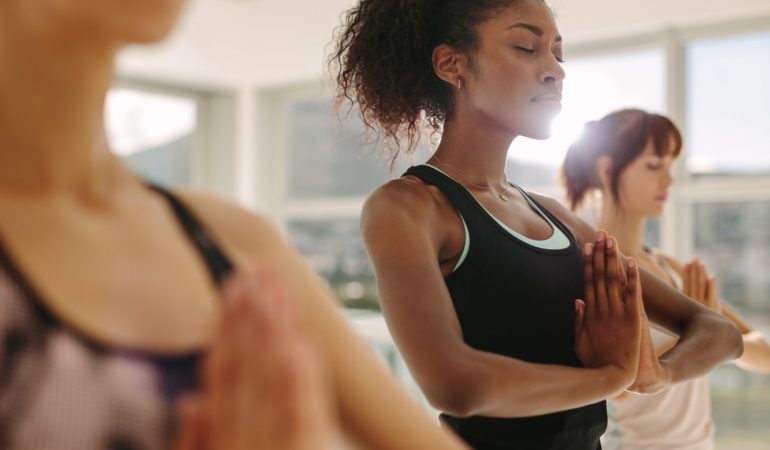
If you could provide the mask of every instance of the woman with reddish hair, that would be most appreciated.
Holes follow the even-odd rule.
[[[646,219],[661,216],[672,182],[672,167],[682,149],[682,137],[674,123],[665,116],[634,109],[625,109],[608,114],[599,120],[586,125],[583,135],[569,148],[561,171],[571,209],[578,209],[588,195],[598,191],[601,195],[601,210],[597,226],[616,236],[621,251],[637,260],[640,266],[690,297],[732,321],[743,333],[744,353],[735,363],[748,370],[770,373],[770,347],[764,337],[720,299],[715,277],[708,274],[703,263],[697,259],[685,263],[645,245],[642,237]],[[714,445],[714,428],[712,422],[708,378],[698,377],[645,396],[623,395],[609,402],[610,422],[608,432],[603,439],[604,448],[611,450],[637,450],[657,448],[691,450],[712,449]],[[650,330],[655,355],[663,358],[676,344],[678,337],[658,327]]]

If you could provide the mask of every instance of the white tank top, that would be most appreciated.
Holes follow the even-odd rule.
[[[704,377],[675,385],[659,393],[651,395],[631,395],[622,400],[608,400],[608,428],[602,439],[602,446],[606,450],[714,450],[714,428],[711,416],[711,407],[708,378]],[[651,336],[654,346],[658,349],[671,347],[677,338],[661,330],[651,329]],[[674,271],[660,258],[660,262],[672,278],[673,283],[678,287],[682,285],[678,274]]]

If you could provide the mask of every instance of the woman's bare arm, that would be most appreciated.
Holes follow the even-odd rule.
[[[441,225],[435,201],[424,185],[404,180],[397,180],[379,189],[367,201],[362,218],[364,238],[376,272],[383,310],[392,334],[415,378],[431,403],[439,409],[456,416],[522,417],[538,415],[582,406],[602,400],[624,389],[634,378],[627,368],[620,368],[609,364],[593,368],[580,368],[532,363],[471,348],[464,342],[461,328],[439,266],[440,233],[436,231]]]
[[[317,349],[320,357],[329,370],[336,398],[334,403],[346,438],[362,448],[391,450],[416,449],[461,449],[466,448],[454,436],[438,428],[430,418],[399,385],[373,353],[352,331],[326,284],[306,266],[302,258],[271,225],[262,219],[219,199],[197,194],[186,194],[182,197],[192,206],[217,239],[242,267],[269,267],[288,291],[287,296],[298,301],[297,311],[301,325]]]
[[[644,306],[651,322],[680,336],[677,345],[660,357],[660,362],[668,372],[670,382],[675,383],[705,375],[722,362],[739,357],[743,350],[743,343],[740,332],[733,323],[686,296],[666,282],[642,270],[641,279]],[[569,227],[581,243],[590,242],[596,232],[594,228],[558,202],[542,195],[531,194],[535,198]]]
[[[720,298],[717,285],[716,279],[708,274],[704,265],[698,259],[684,265],[670,256],[661,254],[668,264],[686,281],[685,287],[690,286],[688,291],[698,293],[691,296],[697,301],[710,307],[720,313],[738,327],[743,337],[744,351],[743,355],[734,361],[738,366],[746,370],[762,373],[770,373],[770,345],[764,335],[755,329],[736,311],[729,306],[727,302]],[[694,288],[695,284],[700,286]]]

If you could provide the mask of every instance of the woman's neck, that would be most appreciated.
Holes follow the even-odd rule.
[[[103,124],[104,99],[112,76],[114,50],[95,43],[88,43],[83,39],[57,40],[36,30],[37,34],[30,32],[27,27],[17,26],[6,18],[0,17],[4,30],[0,31],[0,139],[0,191],[7,193],[41,193],[64,190],[95,194],[108,190],[121,170],[109,151]]]
[[[505,168],[508,150],[515,136],[497,128],[464,120],[459,116],[444,123],[441,141],[434,158],[441,165],[447,166],[471,185],[489,187],[496,189],[502,189],[506,188]]]
[[[640,215],[635,215],[624,212],[620,206],[605,193],[603,199],[600,217],[598,227],[617,239],[621,251],[624,255],[637,257],[645,253],[644,249],[643,236],[645,217]]]

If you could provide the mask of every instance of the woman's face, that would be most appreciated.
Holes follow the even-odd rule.
[[[561,98],[562,84],[565,74],[561,66],[562,52],[562,41],[550,9],[538,0],[525,0],[501,11],[478,27],[479,48],[474,56],[476,72],[467,82],[467,97],[472,108],[490,121],[515,135],[521,135],[537,139],[550,137],[550,122],[561,109]]]
[[[89,39],[107,43],[123,44],[156,42],[166,36],[177,19],[184,0],[3,0],[5,15],[12,14],[13,18],[26,25],[29,30],[58,38]]]
[[[618,179],[618,193],[623,211],[631,214],[645,216],[658,216],[663,212],[663,208],[668,197],[668,190],[673,181],[672,174],[672,168],[675,158],[671,150],[665,152],[663,156],[658,156],[653,145],[652,140],[648,140],[643,152],[622,171]]]

